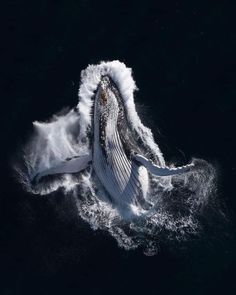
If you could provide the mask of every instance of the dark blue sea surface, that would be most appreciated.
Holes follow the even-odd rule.
[[[0,294],[52,294],[229,294],[236,294],[235,273],[236,258],[235,249],[236,243],[235,228],[236,206],[235,188],[236,170],[235,158],[236,70],[236,21],[235,17],[236,3],[225,1],[147,1],[139,4],[135,1],[30,1],[6,0],[1,11],[1,91],[1,137],[0,244]],[[155,138],[167,161],[182,164],[189,162],[192,157],[204,159],[213,165],[217,172],[217,191],[198,219],[202,229],[199,234],[182,241],[165,239],[161,235],[156,256],[144,256],[142,249],[127,251],[118,247],[117,242],[105,232],[92,230],[88,224],[78,217],[73,199],[59,191],[47,196],[36,196],[25,192],[12,168],[17,160],[21,148],[32,132],[32,120],[44,121],[64,108],[77,106],[81,70],[92,64],[117,58],[133,69],[133,75],[139,89],[134,95],[138,111],[144,124],[152,129]]]

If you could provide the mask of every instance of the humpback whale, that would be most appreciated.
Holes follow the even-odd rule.
[[[163,156],[153,138],[151,130],[146,127],[142,124],[136,111],[133,97],[133,93],[136,88],[134,81],[131,74],[131,69],[127,68],[124,63],[117,61],[111,62],[103,62],[97,65],[89,65],[81,74],[81,83],[79,93],[79,102],[74,112],[78,117],[79,138],[75,143],[83,148],[78,149],[77,154],[67,158],[55,161],[42,168],[36,169],[30,174],[31,185],[36,186],[52,175],[82,173],[88,169],[92,169],[95,174],[108,195],[111,203],[122,208],[127,208],[134,205],[140,207],[144,211],[150,209],[152,205],[148,200],[148,195],[151,190],[150,181],[153,176],[162,179],[189,172],[195,164],[191,163],[180,167],[168,167],[165,163]]]

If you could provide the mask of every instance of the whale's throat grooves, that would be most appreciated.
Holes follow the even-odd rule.
[[[95,96],[94,119],[94,145],[93,149],[94,164],[94,168],[101,182],[107,189],[107,190],[115,203],[118,198],[120,203],[122,200],[126,203],[140,203],[140,201],[143,197],[143,192],[142,185],[140,181],[139,165],[131,160],[131,153],[133,144],[132,142],[132,138],[129,134],[129,127],[127,123],[125,111],[121,97],[117,89],[111,79],[107,77],[102,78],[102,79]]]

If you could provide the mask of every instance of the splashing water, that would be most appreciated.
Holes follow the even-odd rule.
[[[93,96],[101,77],[104,73],[110,75],[119,87],[127,110],[128,119],[133,127],[133,132],[139,133],[143,146],[146,146],[153,158],[164,164],[164,159],[158,147],[154,141],[151,131],[142,124],[136,112],[133,100],[133,92],[136,88],[130,69],[120,62],[116,61],[108,63],[102,63],[97,66],[89,66],[86,71],[82,71],[81,78],[82,82],[79,93],[79,103],[76,110],[72,110],[63,115],[56,115],[47,123],[33,122],[34,134],[29,142],[25,147],[23,153],[24,164],[16,167],[21,182],[26,190],[35,194],[46,195],[61,188],[67,193],[72,194],[76,201],[79,216],[90,224],[91,228],[105,230],[117,240],[119,246],[129,250],[142,246],[146,255],[152,255],[157,252],[159,239],[171,239],[182,240],[200,232],[199,216],[203,212],[215,190],[215,171],[212,165],[203,160],[194,159],[195,168],[188,173],[165,177],[150,176],[148,202],[152,204],[151,209],[143,211],[137,206],[131,206],[129,214],[120,211],[110,201],[109,195],[101,184],[93,169],[89,167],[81,173],[72,175],[53,176],[42,183],[32,186],[31,181],[32,177],[38,173],[54,166],[66,159],[74,157],[82,153],[86,154],[90,150],[91,132],[91,112],[93,105]]]

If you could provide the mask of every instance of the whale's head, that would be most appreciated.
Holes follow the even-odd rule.
[[[103,75],[100,82],[98,85],[97,90],[95,97],[95,107],[94,112],[95,128],[99,126],[99,131],[100,137],[105,137],[109,141],[116,131],[120,133],[122,126],[126,121],[126,115],[124,103],[118,88],[114,81],[107,75]],[[104,139],[100,138],[101,142]]]
[[[124,107],[121,96],[120,94],[117,86],[111,78],[107,75],[101,77],[101,81],[98,85],[97,92],[95,97],[96,111],[96,115],[100,117],[108,118],[110,116],[124,112]]]
[[[118,126],[117,131],[124,146],[125,151],[129,154],[136,152],[140,153],[150,158],[161,166],[165,164],[163,156],[155,143],[150,129],[143,125],[136,110],[134,99],[134,92],[137,88],[132,76],[132,71],[122,62],[116,60],[109,62],[102,62],[97,65],[89,65],[81,74],[81,84],[79,92],[79,102],[77,108],[79,114],[80,132],[81,137],[86,140],[89,134],[89,141],[88,146],[102,135],[98,130],[100,125],[100,130],[110,122],[113,127]]]
[[[105,154],[109,153],[108,148],[111,150],[118,144],[121,144],[123,152],[129,157],[134,151],[139,152],[139,147],[137,143],[131,126],[128,121],[127,116],[127,112],[125,101],[118,86],[110,76],[104,74],[101,78],[96,91],[94,105],[94,133],[95,142],[99,142]],[[115,138],[120,138],[116,141]]]

